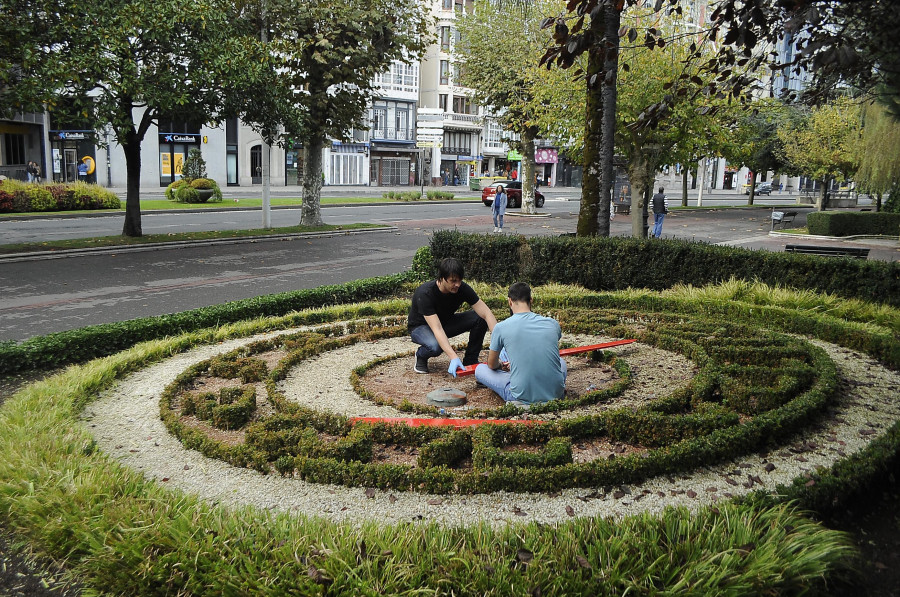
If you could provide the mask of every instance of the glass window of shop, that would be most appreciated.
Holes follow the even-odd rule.
[[[160,180],[161,186],[166,186],[181,178],[183,165],[191,148],[199,148],[201,142],[200,125],[176,120],[161,120],[158,129]]]

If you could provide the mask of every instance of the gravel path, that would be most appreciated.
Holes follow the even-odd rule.
[[[254,505],[264,509],[293,512],[355,522],[372,519],[387,523],[406,521],[431,521],[456,527],[483,520],[495,525],[532,520],[552,524],[577,516],[622,516],[645,511],[657,512],[669,504],[693,508],[762,488],[771,489],[863,448],[900,417],[899,375],[864,355],[837,346],[816,341],[835,360],[841,374],[843,395],[831,416],[783,448],[676,476],[666,475],[604,493],[588,489],[567,489],[554,496],[500,492],[485,495],[445,496],[378,490],[368,499],[364,488],[314,484],[234,467],[183,448],[178,440],[169,435],[159,417],[159,398],[166,385],[191,364],[260,338],[261,336],[198,348],[148,367],[125,378],[84,410],[83,421],[104,451],[145,476],[207,500],[229,506]],[[304,362],[292,374],[290,380],[320,407],[348,414],[391,415],[398,412],[389,407],[375,407],[356,396],[346,394],[350,369],[373,359],[375,355],[405,353],[412,349],[408,339],[399,338],[358,345]],[[666,384],[665,376],[642,374],[639,366],[636,372],[633,392],[656,393]],[[642,359],[641,350],[662,351],[634,344],[627,359]],[[684,358],[668,352],[673,365],[684,365]],[[334,366],[322,366],[330,358]]]

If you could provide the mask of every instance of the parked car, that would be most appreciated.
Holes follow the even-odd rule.
[[[770,195],[772,191],[772,184],[769,182],[761,182],[756,184],[755,195]],[[744,185],[744,194],[749,196],[749,184]]]
[[[482,192],[482,200],[485,205],[490,207],[493,203],[493,199],[496,194],[498,186],[503,186],[508,198],[507,202],[508,208],[516,208],[521,207],[522,199],[521,181],[504,180],[494,182],[490,185],[485,187]],[[545,202],[545,196],[535,189],[535,208],[542,208]]]

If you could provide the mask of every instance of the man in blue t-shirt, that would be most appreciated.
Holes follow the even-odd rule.
[[[455,258],[445,258],[440,262],[437,279],[423,284],[417,288],[413,295],[408,317],[408,327],[412,341],[420,346],[416,352],[416,363],[414,369],[416,373],[428,373],[428,359],[443,354],[451,360],[448,372],[455,378],[459,368],[478,363],[484,337],[488,329],[493,330],[497,322],[495,316],[472,288],[462,280],[464,273],[463,265]],[[469,330],[469,341],[462,362],[448,339],[461,334]],[[471,310],[460,313],[455,313],[464,302],[471,306]]]
[[[505,401],[525,408],[534,404],[564,397],[567,370],[566,363],[559,355],[560,325],[553,319],[536,314],[531,311],[532,298],[530,287],[526,283],[518,282],[509,287],[508,302],[512,315],[493,328],[487,364],[480,364],[475,371],[475,376],[478,381],[496,392]]]

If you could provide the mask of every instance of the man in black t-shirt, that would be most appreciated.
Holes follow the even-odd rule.
[[[492,312],[471,287],[462,281],[464,270],[462,264],[454,258],[445,258],[440,262],[437,279],[423,284],[417,288],[413,295],[408,318],[408,327],[412,341],[420,345],[416,353],[416,362],[414,370],[418,373],[428,373],[428,358],[444,354],[451,360],[448,372],[455,377],[458,368],[477,363],[487,329],[493,329],[497,322]],[[469,330],[469,341],[462,362],[448,340],[461,334]],[[455,313],[463,303],[468,303],[472,309],[461,313]]]

